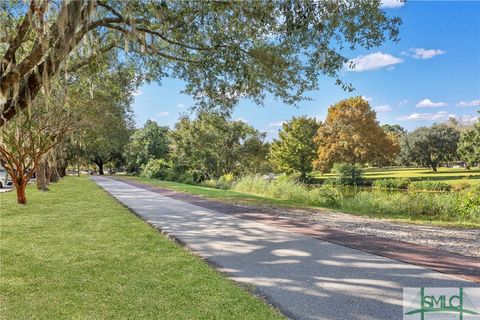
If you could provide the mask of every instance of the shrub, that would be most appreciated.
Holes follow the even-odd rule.
[[[206,176],[204,172],[200,170],[190,170],[191,176],[192,174],[193,182],[196,183],[200,183],[206,179]]]
[[[167,174],[165,178],[165,180],[170,181],[177,181],[179,174],[176,172],[172,170],[170,170]]]
[[[413,218],[421,216],[427,217],[432,220],[440,218],[443,220],[455,220],[457,216],[458,211],[456,207],[456,193],[446,193],[410,192],[386,193],[372,191],[374,192],[361,192],[350,198],[343,198],[341,207],[347,209],[362,212],[377,214],[397,216],[409,216]]]
[[[206,179],[208,180],[203,180],[200,184],[200,185],[211,188],[218,188],[218,181],[214,179]]]
[[[322,184],[326,186],[334,186],[338,184],[338,179],[333,177],[329,177],[325,179],[324,179]]]
[[[169,174],[171,170],[171,169],[169,165],[165,160],[161,159],[154,159],[149,161],[143,169],[141,175],[144,177],[151,178],[155,178],[165,180]]]
[[[387,193],[379,191],[363,191],[356,194],[352,197],[344,197],[341,199],[340,208],[352,211],[376,214],[416,218],[421,217],[426,217],[431,220],[454,221],[460,221],[480,223],[480,185],[475,185],[468,189],[458,192],[424,192],[420,191],[410,192],[401,192]]]
[[[325,207],[337,207],[339,203],[340,194],[336,188],[325,187],[317,187],[312,189],[308,191],[309,199],[309,204],[316,206]]]
[[[381,189],[407,189],[408,185],[410,184],[410,180],[406,178],[396,178],[394,179],[382,179],[374,180],[373,183],[373,187]]]
[[[303,184],[295,180],[295,178],[290,176],[282,175],[275,180],[265,179],[260,176],[245,176],[239,179],[234,185],[233,190],[241,192],[261,195],[277,199],[287,200],[306,205],[334,207],[338,204],[339,194],[336,189],[325,187],[317,187],[309,189]]]
[[[193,176],[190,172],[187,172],[183,173],[178,176],[176,181],[180,183],[189,184],[194,184],[194,180]]]
[[[474,221],[480,221],[480,183],[469,188],[459,192],[459,196],[457,205],[461,214],[464,219]]]
[[[266,189],[270,182],[276,181],[276,179],[263,178],[263,177],[256,175],[247,175],[242,177],[238,180],[233,188],[235,190],[241,192],[256,194],[261,194]]]
[[[337,181],[337,185],[363,185],[364,181],[363,177],[364,171],[359,165],[344,163],[338,163],[340,164],[335,164],[333,168],[334,172],[338,174]]]
[[[452,186],[454,191],[461,191],[470,188],[471,185],[470,184],[467,179],[463,179],[463,180],[453,184]]]
[[[228,173],[221,176],[220,177],[218,180],[217,187],[220,189],[229,189],[232,187],[234,180],[234,176],[232,173]]]
[[[449,191],[453,188],[452,187],[451,185],[443,182],[438,181],[434,181],[427,180],[423,181],[419,181],[411,182],[409,186],[409,190],[417,190],[436,191]]]
[[[210,179],[202,181],[200,184],[207,187],[213,188],[222,189],[226,190],[232,188],[234,181],[234,175],[230,173],[228,174],[223,175],[218,179]]]

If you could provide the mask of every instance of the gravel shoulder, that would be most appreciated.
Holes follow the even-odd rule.
[[[399,222],[395,222],[388,220],[354,215],[345,213],[326,210],[310,210],[272,207],[251,207],[266,213],[280,217],[292,219],[296,221],[319,223],[330,228],[365,235],[371,235],[379,237],[421,245],[428,246],[455,253],[473,257],[480,257],[480,229],[458,228],[448,228]]]

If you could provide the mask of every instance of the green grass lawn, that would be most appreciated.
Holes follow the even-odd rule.
[[[384,168],[369,168],[365,170],[365,179],[372,180],[390,178],[408,178],[413,181],[428,180],[432,180],[445,182],[454,185],[459,182],[466,181],[471,184],[480,184],[480,168],[472,168],[470,171],[462,168],[441,168],[438,168],[438,172],[436,173],[425,168],[394,168],[390,169]],[[314,177],[318,179],[324,179],[330,177],[334,177],[335,173],[330,173],[322,175],[319,172],[314,173]]]
[[[223,276],[200,259],[165,237],[130,212],[87,178],[68,177],[51,186],[51,191],[42,193],[30,186],[27,193],[28,203],[25,207],[17,205],[14,192],[0,194],[1,241],[0,318],[7,319],[218,319],[282,319],[281,315],[258,299]]]

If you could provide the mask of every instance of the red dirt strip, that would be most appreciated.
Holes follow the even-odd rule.
[[[279,227],[283,229],[322,240],[360,250],[381,256],[428,268],[443,273],[458,276],[464,279],[480,283],[480,259],[466,256],[425,246],[368,235],[362,235],[354,233],[330,228],[318,223],[309,222],[307,223],[260,212],[255,212],[252,208],[248,208],[205,199],[197,196],[153,186],[147,184],[116,177],[110,177],[113,179],[178,200],[184,201],[201,207],[240,218],[247,219]]]

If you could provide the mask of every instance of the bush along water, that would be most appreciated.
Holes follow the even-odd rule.
[[[353,197],[344,197],[341,202],[340,207],[348,211],[375,214],[381,214],[414,219],[421,216],[433,220],[464,222],[480,223],[480,184],[458,192],[436,192],[414,191],[388,193],[380,191],[366,192],[359,192]]]
[[[409,188],[411,190],[415,190],[434,191],[449,191],[453,188],[452,187],[451,185],[443,182],[426,180],[424,181],[417,181],[410,183]]]
[[[421,217],[433,220],[480,223],[480,185],[474,186],[458,192],[425,192],[420,190],[401,192],[385,192],[376,188],[368,190],[352,188],[356,192],[344,192],[345,187],[337,187],[325,185],[318,187],[310,187],[298,182],[288,176],[280,176],[276,179],[266,179],[260,176],[244,176],[234,183],[233,190],[241,192],[259,195],[288,201],[307,206],[314,206],[334,208],[351,212],[364,213],[370,215],[380,215],[412,219]],[[383,185],[404,187],[404,181],[387,182]]]
[[[364,185],[365,181],[363,177],[364,171],[362,167],[358,165],[345,163],[338,163],[333,166],[333,171],[337,174],[337,178],[333,178],[336,180],[334,184],[338,185],[347,186],[345,185],[352,186],[357,186]]]
[[[275,179],[265,179],[264,177],[257,175],[251,175],[249,176],[245,176],[237,180],[233,186],[234,191],[260,195],[264,196],[293,202],[300,205],[313,206],[336,207],[340,198],[340,192],[335,188],[322,186],[311,188],[291,177],[282,174]]]
[[[390,189],[388,190],[397,189],[407,189],[410,183],[410,180],[406,178],[392,178],[390,179],[382,179],[374,180],[372,184],[374,188],[383,189]]]

